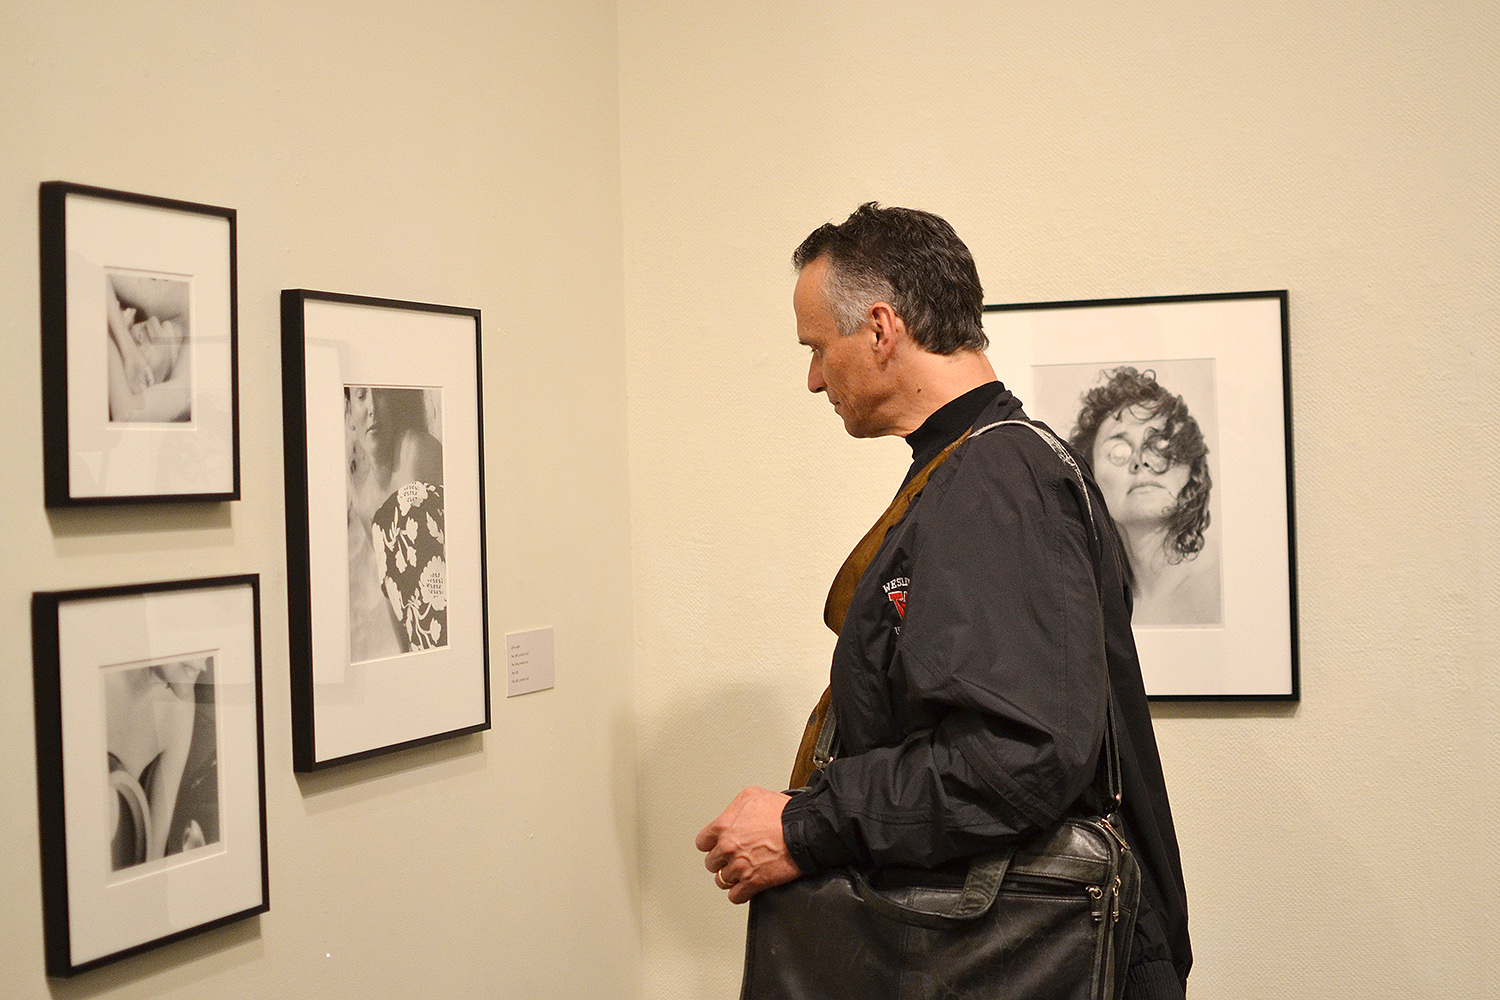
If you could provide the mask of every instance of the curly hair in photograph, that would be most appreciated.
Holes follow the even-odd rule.
[[[1158,383],[1152,370],[1139,371],[1131,366],[1121,366],[1101,373],[1107,381],[1083,394],[1082,406],[1068,442],[1091,469],[1096,433],[1107,418],[1119,419],[1127,409],[1139,420],[1165,419],[1158,437],[1166,443],[1159,449],[1172,465],[1187,465],[1190,477],[1167,516],[1167,557],[1172,564],[1194,558],[1204,547],[1204,533],[1210,522],[1209,499],[1212,483],[1207,460],[1208,449],[1197,420],[1191,416],[1183,397],[1172,393]]]

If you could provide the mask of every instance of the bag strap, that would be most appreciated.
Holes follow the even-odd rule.
[[[877,554],[887,532],[904,517],[911,503],[925,486],[932,473],[966,440],[973,435],[966,430],[961,436],[945,448],[904,485],[883,514],[856,545],[835,576],[825,603],[824,619],[827,626],[836,634],[840,632],[858,582]]]
[[[875,556],[888,530],[902,517],[933,471],[963,442],[1003,426],[1017,425],[1029,428],[1046,442],[1072,473],[1084,502],[1085,526],[1097,590],[1103,603],[1102,544],[1086,476],[1069,450],[1050,430],[1026,420],[1004,420],[967,432],[947,447],[903,487],[886,511],[855,548],[839,571],[825,605],[825,623],[837,633],[846,615],[855,585]],[[1017,848],[1013,846],[1005,850],[976,857],[971,864],[956,905],[945,913],[918,911],[901,906],[872,887],[860,871],[850,870],[854,890],[872,907],[890,918],[941,928],[985,915],[993,904]],[[837,725],[829,688],[825,690],[806,727],[788,788],[804,787],[813,770],[833,760],[832,747]],[[1112,689],[1106,674],[1106,728],[1104,744],[1107,795],[1113,804],[1110,814],[1118,811],[1122,798],[1120,760],[1115,728]]]
[[[853,871],[853,883],[856,890],[872,907],[893,918],[932,927],[951,926],[954,922],[974,919],[986,913],[992,905],[1018,846],[1013,844],[1009,849],[976,857],[970,866],[957,905],[945,913],[921,911],[901,906],[874,889],[860,872]],[[1102,543],[1086,478],[1076,460],[1061,441],[1046,428],[1024,420],[1005,420],[989,424],[972,432],[968,437],[977,437],[1000,426],[1015,425],[1028,427],[1046,442],[1069,469],[1080,488],[1085,510],[1085,527],[1096,584],[1102,603],[1103,587],[1101,572]],[[1106,671],[1106,728],[1104,744],[1107,795],[1114,806],[1110,813],[1118,811],[1122,799],[1119,750],[1115,730],[1112,688]],[[831,704],[827,710],[828,722],[834,721]]]
[[[937,929],[959,925],[985,915],[992,906],[1011,863],[1013,849],[977,858],[971,864],[962,889],[953,907],[942,912],[920,909],[898,903],[885,893],[874,888],[862,872],[852,868],[847,871],[854,891],[875,911],[886,918],[906,923]]]
[[[1102,608],[1103,602],[1102,558],[1103,544],[1096,521],[1087,479],[1074,456],[1055,434],[1045,427],[1026,420],[1004,420],[992,423],[972,432],[971,437],[977,437],[997,427],[1011,425],[1027,427],[1045,441],[1070,470],[1080,489],[1085,508],[1085,526],[1097,590]],[[1118,812],[1122,799],[1122,782],[1120,758],[1115,730],[1112,687],[1106,670],[1106,734],[1104,744],[1106,759],[1106,788],[1109,801],[1113,803],[1113,808],[1106,811],[1112,814]]]
[[[967,431],[937,455],[900,490],[887,509],[851,552],[836,576],[825,603],[825,624],[837,634],[841,629],[857,583],[875,557],[888,530],[902,519],[918,493],[924,488],[931,474],[965,441],[1003,426],[1026,426],[1046,442],[1071,472],[1078,483],[1085,508],[1085,526],[1096,585],[1102,599],[1102,579],[1100,571],[1103,548],[1085,475],[1070,451],[1050,430],[1027,420],[995,421],[975,430]],[[831,762],[838,723],[831,704],[831,690],[826,687],[804,730],[787,787],[793,789],[805,787],[813,771]],[[1121,770],[1114,720],[1113,699],[1106,676],[1107,701],[1105,742],[1107,795],[1117,812],[1122,798]]]
[[[831,688],[826,686],[806,724],[794,761],[787,789],[799,789],[805,787],[813,771],[825,765],[829,759],[828,755],[837,726],[830,716]]]
[[[889,529],[901,520],[934,471],[970,436],[970,430],[945,448],[904,485],[881,516],[854,548],[837,573],[827,596],[824,612],[825,623],[836,635],[840,632],[858,582],[876,555]],[[804,729],[787,787],[793,789],[804,787],[813,772],[833,760],[833,745],[836,734],[836,722],[831,711],[831,689],[826,688]]]

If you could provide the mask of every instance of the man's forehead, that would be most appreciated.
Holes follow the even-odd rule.
[[[812,272],[817,262],[813,262],[799,272],[793,290],[793,298],[794,306],[801,307],[809,298],[811,294],[819,290],[820,283],[817,279],[817,275]]]
[[[793,295],[793,306],[797,321],[798,343],[809,344],[810,338],[818,336],[820,327],[832,324],[832,315],[822,292],[821,273],[824,259],[820,258],[807,265],[799,274]]]

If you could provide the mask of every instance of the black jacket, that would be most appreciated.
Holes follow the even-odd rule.
[[[1098,810],[1092,791],[1104,729],[1107,677],[1114,699],[1122,765],[1125,833],[1144,869],[1143,900],[1133,966],[1169,964],[1183,982],[1190,964],[1185,898],[1176,841],[1130,625],[1130,599],[1117,537],[1097,487],[1088,479],[1102,547],[1097,572],[1084,523],[1085,503],[1076,479],[1046,442],[1028,428],[1007,426],[966,441],[933,474],[903,519],[889,530],[879,551],[858,584],[834,652],[831,681],[840,753],[785,807],[783,826],[789,851],[805,875],[848,864],[961,871],[966,859],[1050,827],[1067,814]],[[981,409],[973,426],[1024,417],[1019,402],[997,383],[949,405]]]

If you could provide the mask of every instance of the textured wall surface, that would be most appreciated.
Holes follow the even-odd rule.
[[[635,997],[639,955],[632,704],[617,124],[617,52],[613,4],[405,3],[104,3],[0,4],[0,335],[14,376],[0,406],[7,437],[8,582],[0,593],[0,621],[13,651],[0,678],[0,802],[0,902],[8,919],[0,957],[4,997]],[[557,689],[507,701],[503,653],[492,657],[493,731],[300,779],[291,773],[278,295],[289,286],[479,307],[483,314],[490,638],[497,652],[505,631],[555,627]],[[256,571],[262,581],[271,911],[263,916],[50,988],[43,977],[28,610],[30,591]],[[54,178],[232,207],[238,210],[243,501],[221,505],[44,514],[38,380],[37,183]]]
[[[805,393],[805,352],[794,345],[789,252],[809,230],[871,198],[946,215],[973,248],[991,303],[1289,288],[1303,697],[1299,706],[1170,705],[1155,712],[1187,870],[1197,957],[1193,997],[1480,997],[1497,950],[1494,907],[1471,862],[1492,849],[1496,781],[1495,482],[1497,17],[1483,5],[1145,4],[709,4],[623,3],[620,28],[626,296],[647,995],[664,998],[735,996],[744,914],[719,900],[690,841],[743,784],[780,786],[808,707],[824,683],[832,640],[818,620],[828,579],[896,487],[909,455],[902,443],[849,441],[823,399]]]

